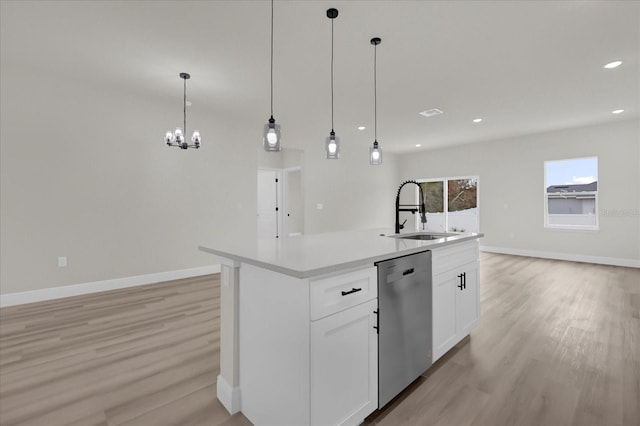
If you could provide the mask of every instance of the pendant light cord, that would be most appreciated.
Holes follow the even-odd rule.
[[[184,82],[183,99],[183,130],[183,136],[184,134],[186,138],[187,131],[186,126],[186,78],[183,78]]]
[[[332,133],[334,130],[334,84],[333,80],[334,70],[333,72],[334,66],[334,23],[332,18],[331,21],[331,121]]]
[[[271,51],[270,55],[271,67],[270,88],[271,86],[271,119],[273,116],[273,50],[274,28],[274,2],[275,1],[271,0]]]
[[[377,45],[374,45],[374,141],[378,142],[377,141]]]

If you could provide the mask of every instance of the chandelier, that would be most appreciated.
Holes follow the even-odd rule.
[[[190,78],[190,74],[186,73],[180,73],[179,75],[184,81],[183,104],[183,128],[177,127],[173,132],[169,130],[166,132],[165,139],[165,143],[169,146],[174,146],[183,149],[194,148],[198,149],[201,144],[201,137],[198,130],[194,130],[191,137],[191,143],[187,142],[184,135],[187,131],[186,126],[186,108],[187,104],[186,97],[186,80]]]

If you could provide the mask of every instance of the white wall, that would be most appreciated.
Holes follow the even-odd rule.
[[[224,120],[224,111],[193,111],[188,120],[197,124],[204,138],[203,149],[184,151],[163,146],[161,134],[171,124],[181,121],[180,110],[117,88],[102,86],[97,82],[69,81],[62,75],[50,75],[44,70],[19,69],[3,62],[1,101],[1,293],[8,293],[196,267],[213,263],[211,257],[196,250],[199,243],[212,240],[229,228],[241,236],[255,235],[256,183],[256,156],[253,144],[261,132],[228,119],[223,127],[208,117]],[[68,256],[68,268],[57,268],[57,256]],[[229,143],[216,143],[214,133]]]
[[[449,176],[479,175],[480,179],[480,228],[487,236],[480,242],[483,246],[608,258],[640,260],[640,190],[640,165],[639,145],[640,125],[637,119],[608,124],[519,137],[404,155],[400,158],[402,178],[431,178]],[[543,225],[544,201],[544,161],[589,156],[598,156],[600,231],[568,231],[545,229]]]
[[[387,228],[392,229],[394,222],[394,204],[396,188],[399,184],[399,173],[396,156],[388,153],[384,154],[383,164],[379,166],[371,166],[368,161],[368,146],[343,144],[341,148],[341,158],[337,160],[325,160],[324,155],[324,145],[315,150],[310,148],[305,151],[304,173],[305,185],[305,233],[316,233],[356,229]],[[317,209],[318,203],[323,205],[322,211]]]
[[[239,238],[255,238],[257,198],[256,178],[264,118],[195,107],[189,110],[188,124],[197,125],[203,137],[203,148],[184,151],[163,145],[164,131],[182,120],[181,104],[147,97],[131,88],[120,88],[89,78],[85,81],[2,61],[0,101],[0,197],[0,294],[12,293],[200,267],[216,263],[218,259],[197,250],[197,245],[214,241],[225,233],[234,233]],[[316,138],[310,138],[303,154],[305,217],[305,234],[347,229],[393,226],[393,193],[398,181],[395,156],[387,154],[383,167],[369,166],[366,142],[356,143],[348,137],[340,161],[325,160],[323,128]],[[287,127],[289,140],[299,140],[308,126]],[[58,256],[68,256],[67,268],[57,266]],[[316,210],[316,203],[324,203],[324,210]]]

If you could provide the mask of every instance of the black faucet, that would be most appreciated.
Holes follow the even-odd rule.
[[[407,180],[400,185],[398,189],[396,198],[395,207],[395,233],[399,235],[400,230],[404,228],[404,224],[406,220],[401,224],[399,222],[399,212],[402,211],[414,213],[419,212],[421,216],[421,223],[425,224],[427,222],[426,215],[425,199],[422,187],[417,181],[413,180]],[[421,204],[419,205],[400,205],[400,194],[402,189],[405,185],[411,183],[412,183],[418,186],[420,192]]]

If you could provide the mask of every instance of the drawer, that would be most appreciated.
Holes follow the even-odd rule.
[[[329,277],[310,280],[310,310],[311,320],[316,320],[359,304],[368,301],[377,297],[377,267],[373,267],[365,269],[359,270]]]
[[[460,243],[432,250],[432,274],[435,276],[471,262],[476,262],[479,258],[479,252],[477,239],[472,241]]]

